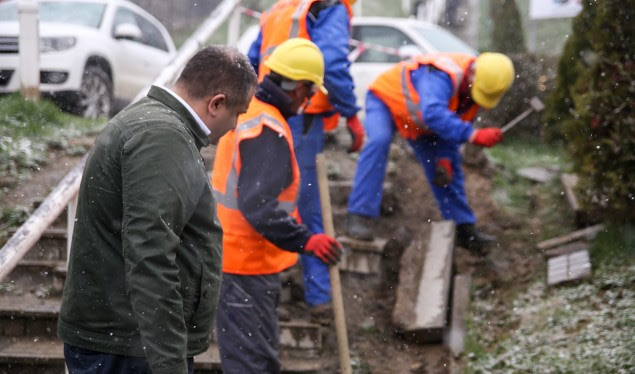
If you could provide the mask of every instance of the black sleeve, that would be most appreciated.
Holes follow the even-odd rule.
[[[254,229],[279,248],[294,252],[301,252],[311,234],[306,226],[299,223],[285,211],[278,208],[277,196],[292,183],[291,155],[286,140],[276,132],[264,126],[262,134],[256,138],[244,140],[240,143],[241,169],[238,182],[238,208]]]

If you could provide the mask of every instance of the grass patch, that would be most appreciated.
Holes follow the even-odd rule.
[[[466,373],[630,373],[635,371],[635,321],[632,316],[635,309],[635,225],[631,223],[607,224],[607,229],[596,237],[590,247],[593,277],[575,284],[549,288],[546,283],[544,267],[535,268],[533,277],[525,286],[511,285],[496,292],[474,292],[475,299],[472,303],[466,346]],[[519,227],[505,233],[503,240],[512,239],[528,243],[519,251],[527,256],[539,256],[532,244],[574,230],[573,218],[562,193],[558,177],[547,183],[535,183],[515,174],[519,168],[533,166],[552,168],[559,172],[566,171],[570,166],[563,147],[515,141],[486,150],[489,157],[496,163],[498,171],[493,181],[499,207],[520,223]]]
[[[26,100],[18,94],[14,94],[0,98],[0,178],[10,177],[19,179],[27,176],[29,170],[34,169],[46,162],[46,150],[51,146],[59,148],[66,148],[69,139],[98,131],[106,121],[100,120],[96,121],[74,116],[63,112],[54,104],[47,100],[42,100],[36,103]],[[69,147],[69,151],[76,153],[80,150]]]

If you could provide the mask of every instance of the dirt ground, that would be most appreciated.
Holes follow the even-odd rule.
[[[389,239],[382,266],[382,276],[342,273],[342,280],[351,353],[356,373],[454,373],[462,367],[461,361],[454,359],[442,345],[420,345],[403,339],[396,334],[391,323],[391,316],[398,276],[399,258],[412,236],[423,224],[440,218],[437,207],[421,168],[406,144],[398,138],[392,146],[386,181],[392,183],[392,188],[385,194],[382,206],[382,216],[374,227],[377,237]],[[471,274],[475,286],[487,289],[489,284],[508,281],[513,278],[529,276],[534,265],[533,260],[512,254],[514,247],[520,244],[503,238],[500,245],[492,249],[484,259],[460,247],[455,250],[455,266],[458,273]],[[38,171],[34,171],[30,180],[18,182],[0,197],[0,207],[22,206],[32,206],[33,202],[42,199],[80,158],[67,156],[60,149],[49,153],[49,162]],[[464,166],[468,198],[477,216],[480,227],[493,234],[501,236],[507,230],[512,230],[520,223],[498,211],[492,201],[491,170],[481,167],[472,167]],[[333,179],[351,180],[355,169],[355,158],[344,151],[345,146],[328,142],[327,149],[329,172]],[[337,345],[334,327],[329,327],[324,338],[324,351],[321,356],[325,362],[323,373],[333,373],[338,371]],[[334,206],[336,231],[343,235],[345,203]],[[287,305],[293,316],[306,314],[306,307],[302,305]],[[213,148],[203,152],[206,162],[210,160]],[[77,140],[84,144],[92,144],[93,138]],[[348,144],[345,136],[335,136],[343,144]],[[332,200],[345,202],[346,198],[336,197]]]

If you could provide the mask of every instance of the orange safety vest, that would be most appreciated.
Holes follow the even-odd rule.
[[[235,274],[256,275],[277,273],[295,264],[297,260],[297,253],[282,250],[270,242],[253,228],[239,210],[237,199],[237,187],[241,169],[241,158],[239,145],[242,140],[259,137],[265,126],[277,132],[287,140],[292,162],[292,183],[278,195],[278,207],[284,210],[298,220],[297,201],[299,189],[300,176],[295,157],[291,132],[287,122],[276,108],[255,98],[251,102],[247,112],[239,117],[236,129],[229,132],[218,141],[212,177],[212,186],[217,205],[217,210],[223,231],[223,272]]]
[[[401,135],[407,139],[415,139],[421,135],[431,134],[424,122],[419,106],[420,98],[411,81],[411,72],[423,65],[431,65],[449,75],[453,84],[453,94],[448,106],[449,110],[456,112],[459,105],[459,89],[464,77],[470,66],[476,58],[472,55],[456,53],[434,53],[416,56],[409,60],[400,62],[377,78],[368,88],[388,106],[394,122]],[[475,104],[459,116],[461,120],[473,122],[479,108],[477,104]]]
[[[259,67],[259,80],[262,80],[269,70],[263,63],[271,54],[276,47],[288,39],[298,37],[310,40],[306,24],[306,19],[312,4],[322,0],[282,0],[275,3],[271,9],[261,15],[260,22],[262,41],[260,52],[261,57]],[[309,106],[303,111],[308,114],[317,114],[329,112],[333,112],[334,108],[329,100],[327,95],[319,91],[311,98]],[[338,113],[336,113],[323,119],[325,130],[329,131],[336,128],[340,117]],[[352,16],[352,10],[347,1],[342,1],[348,11],[349,21]]]

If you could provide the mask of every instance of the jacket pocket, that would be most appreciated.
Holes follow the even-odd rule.
[[[206,269],[204,264],[201,264],[201,275],[199,287],[199,291],[196,296],[194,302],[194,310],[191,317],[189,320],[190,327],[197,330],[204,328],[211,327],[212,322],[217,304],[218,290],[218,279],[215,280],[209,269]]]

